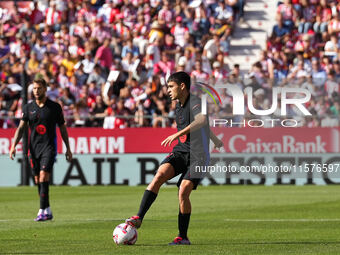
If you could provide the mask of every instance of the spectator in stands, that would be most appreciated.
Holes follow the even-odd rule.
[[[340,86],[338,82],[336,80],[336,75],[334,70],[332,69],[331,69],[328,74],[328,77],[326,82],[325,83],[325,87],[324,87],[329,98],[333,98],[332,97],[334,94],[336,96],[340,94]]]
[[[227,24],[231,24],[233,20],[233,10],[231,6],[226,4],[225,1],[220,1],[219,0],[218,5],[214,11],[215,11],[216,17],[216,23],[223,25]]]
[[[333,65],[335,73],[336,73],[336,80],[339,84],[340,82],[340,60],[338,59],[339,60],[334,61]]]
[[[301,3],[303,10],[302,8],[302,13],[301,13],[299,22],[298,31],[300,34],[304,33],[308,33],[312,28],[313,24],[316,20],[316,7],[313,3],[312,5],[309,0],[302,0]]]
[[[79,66],[82,65],[84,73],[88,75],[89,74],[92,72],[95,66],[95,64],[93,60],[92,61],[91,51],[86,51],[85,54],[85,58],[79,62],[78,63]]]
[[[53,29],[57,31],[60,29],[60,24],[62,16],[61,12],[56,9],[56,1],[52,0],[54,1],[50,1],[50,5],[46,10],[44,15],[45,17],[45,22],[44,26],[53,26]]]
[[[74,67],[76,63],[76,61],[75,60],[71,58],[71,53],[70,55],[69,51],[65,51],[63,55],[64,58],[63,59],[61,63],[61,65],[65,67],[66,69],[66,73],[67,77],[71,77],[72,76],[74,71]]]
[[[284,2],[278,6],[277,13],[281,15],[283,20],[283,25],[291,31],[293,29],[294,23],[296,16],[291,0],[284,0]]]
[[[228,76],[227,71],[221,67],[221,63],[217,61],[216,60],[213,64],[213,70],[212,74],[213,84],[226,84]]]
[[[169,58],[170,59],[173,61],[175,60],[176,56],[180,53],[181,49],[180,46],[176,45],[174,41],[174,36],[170,34],[167,34],[165,37],[164,45],[163,48],[163,52],[165,52]]]
[[[39,10],[38,5],[38,1],[34,1],[33,4],[34,4],[33,9],[31,12],[30,16],[30,20],[33,25],[41,24],[44,19],[44,14]]]
[[[313,89],[313,96],[328,98],[323,102],[313,98],[314,103],[311,107],[318,115],[323,116],[330,107],[337,108],[335,102],[340,76],[339,57],[339,2],[323,0],[286,0],[277,6],[277,24],[268,40],[266,49],[250,71],[249,82],[245,80],[237,65],[230,71],[227,64],[230,40],[234,28],[243,11],[245,0],[165,1],[154,0],[139,6],[136,2],[108,0],[95,3],[87,1],[51,1],[35,2],[27,13],[21,13],[20,9],[14,8],[7,20],[3,20],[3,29],[0,33],[0,80],[3,84],[12,78],[18,80],[23,66],[28,74],[30,82],[36,77],[41,76],[51,83],[50,96],[56,100],[58,91],[68,119],[68,125],[75,125],[73,114],[78,114],[78,122],[87,115],[95,116],[95,121],[83,123],[85,125],[105,125],[97,118],[102,117],[113,118],[113,127],[144,126],[151,126],[153,122],[140,117],[158,112],[170,117],[175,107],[167,99],[164,89],[165,75],[176,70],[184,70],[192,75],[193,80],[214,83],[227,80],[242,87],[243,83],[253,87],[259,97],[270,98],[270,86],[301,86]],[[20,116],[20,99],[8,115],[8,107],[1,109],[5,115]],[[118,71],[114,81],[105,83],[111,70]],[[134,116],[130,120],[114,117],[123,110],[123,116]],[[309,119],[305,123],[314,126],[321,122],[321,120]],[[111,111],[103,110],[102,99]],[[163,125],[164,121],[156,121],[156,126]],[[173,121],[165,121],[165,125],[172,125]],[[212,109],[218,114],[220,109]],[[5,96],[0,94],[3,103]]]
[[[101,17],[97,18],[96,19],[96,25],[93,30],[91,34],[91,38],[92,37],[97,39],[99,43],[103,43],[105,39],[110,39],[111,37],[111,33],[110,29],[104,22],[103,18]]]
[[[340,7],[333,15],[333,17],[331,21],[329,22],[328,27],[328,33],[331,34],[339,34],[340,30]],[[340,5],[339,3],[338,5]]]
[[[43,57],[43,55],[46,51],[46,44],[45,46],[41,37],[42,36],[38,36],[36,39],[36,41],[33,47],[33,50],[36,54],[38,60],[41,61]]]
[[[169,1],[167,0],[165,0],[164,3],[163,7],[161,9],[158,14],[158,20],[159,24],[163,25],[170,26],[173,18],[173,11],[171,10],[171,6]]]
[[[133,58],[135,58],[135,59],[139,57],[139,48],[134,45],[133,46],[133,42],[132,39],[129,39],[126,43],[126,44],[122,49],[121,57],[124,58],[128,52],[132,53]]]
[[[103,86],[101,85],[105,83],[104,74],[103,75],[102,71],[101,67],[97,64],[94,68],[92,72],[90,73],[88,78],[87,80],[87,84],[91,84],[89,83],[95,82],[98,87]]]
[[[273,28],[271,37],[277,42],[280,42],[284,36],[290,33],[290,32],[289,28],[285,27],[283,22],[283,18],[281,14],[278,14],[276,18],[277,19],[277,23]]]
[[[206,83],[209,79],[209,74],[203,71],[202,66],[202,62],[200,60],[196,60],[195,63],[195,69],[192,71],[191,76],[192,82],[193,84],[197,82],[201,82]]]
[[[154,66],[154,72],[153,70],[154,75],[159,75],[162,77],[163,77],[174,72],[175,66],[175,62],[172,60],[168,58],[168,54],[166,52],[162,52],[161,61],[160,61],[155,65]]]
[[[92,121],[92,125],[90,126],[99,127],[103,127],[104,122],[104,118],[106,115],[107,106],[105,104],[101,95],[97,95],[96,98],[95,103],[92,104],[90,110],[92,116],[91,121]]]
[[[60,93],[58,88],[58,84],[55,80],[51,79],[53,80],[50,80],[48,89],[46,93],[47,97],[51,100],[57,102],[60,96]]]
[[[313,58],[312,61],[312,72],[311,70],[312,80],[313,84],[318,87],[322,87],[325,84],[327,77],[326,71],[321,67],[318,59],[317,58]]]
[[[326,42],[325,46],[324,47],[325,56],[329,56],[330,58],[335,59],[337,56],[340,48],[339,43],[338,37],[335,33],[330,36],[330,40]]]
[[[329,23],[332,17],[332,12],[327,2],[327,0],[320,0],[320,5],[317,6],[316,13],[316,21],[313,26],[315,34],[316,33],[322,33],[327,32],[328,26]]]
[[[77,18],[78,19],[82,17],[84,17],[86,21],[88,24],[92,22],[95,18],[96,16],[96,12],[95,14],[94,8],[91,7],[91,2],[87,0],[83,1],[82,0],[82,5],[81,7],[76,14]]]
[[[111,40],[108,38],[106,38],[103,43],[103,45],[99,47],[96,53],[94,61],[95,63],[100,65],[104,71],[104,74],[107,76],[112,65],[113,61],[112,50],[111,52],[110,44]]]
[[[26,71],[29,76],[30,76],[32,80],[33,78],[39,70],[39,61],[38,61],[36,52],[32,51],[31,51],[30,55],[30,59],[28,61],[26,65]]]
[[[10,54],[10,48],[5,37],[1,36],[3,37],[0,37],[0,62],[1,64],[5,62],[8,58]]]
[[[171,33],[174,35],[175,39],[175,43],[181,47],[183,48],[185,44],[185,35],[189,33],[189,29],[184,24],[183,19],[181,16],[177,16],[176,19],[176,25],[171,29]]]
[[[211,61],[215,60],[218,53],[221,52],[220,38],[219,37],[217,34],[214,34],[207,42],[204,47],[203,51],[203,55],[205,56]]]

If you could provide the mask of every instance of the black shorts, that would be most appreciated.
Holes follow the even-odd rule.
[[[189,153],[177,152],[171,152],[161,163],[161,165],[166,163],[170,163],[174,168],[175,170],[175,176],[182,174],[177,183],[177,186],[180,187],[180,185],[183,179],[186,180],[190,180],[194,185],[194,190],[196,189],[198,185],[204,177],[205,177],[206,173],[201,171],[197,171],[197,166],[205,166],[208,164],[206,159],[204,158],[206,157],[195,157]]]
[[[56,156],[55,153],[46,153],[37,158],[32,155],[29,157],[31,168],[33,176],[38,176],[41,170],[49,173],[52,171]]]

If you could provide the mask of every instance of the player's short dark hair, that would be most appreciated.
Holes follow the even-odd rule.
[[[47,88],[47,84],[45,80],[43,78],[39,78],[37,79],[36,80],[35,78],[34,83],[36,83],[43,86],[43,87]]]
[[[189,90],[190,90],[191,79],[189,75],[185,72],[181,71],[179,72],[173,73],[168,79],[167,81],[168,83],[172,81],[179,85],[182,83],[184,83],[188,91]]]

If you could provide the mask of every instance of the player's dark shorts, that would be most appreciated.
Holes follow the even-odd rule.
[[[195,157],[191,154],[189,153],[177,152],[171,152],[161,163],[161,165],[167,163],[169,163],[174,167],[175,171],[175,176],[180,175],[181,173],[181,175],[177,183],[178,188],[179,187],[183,179],[185,180],[189,180],[194,184],[194,188],[192,189],[196,189],[198,185],[205,176],[205,171],[204,173],[196,170],[198,169],[202,169],[198,166],[203,166],[207,165],[207,160],[203,157]]]
[[[55,153],[45,153],[38,157],[37,158],[32,155],[30,155],[29,159],[31,167],[32,173],[35,176],[39,175],[40,171],[44,171],[50,173],[52,171],[56,156]]]

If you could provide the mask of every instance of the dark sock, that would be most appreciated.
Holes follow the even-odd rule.
[[[40,197],[40,192],[41,188],[40,183],[37,184],[38,190],[38,194]]]
[[[178,222],[179,236],[184,239],[188,239],[187,234],[188,229],[189,225],[190,217],[191,214],[190,213],[186,214],[183,214],[179,212],[178,218]]]
[[[147,211],[148,211],[152,204],[155,200],[157,196],[157,194],[151,191],[147,190],[145,190],[140,206],[139,211],[137,215],[143,220],[144,217]]]
[[[40,185],[40,208],[42,209],[46,209],[48,207],[49,201],[49,183],[47,182],[41,182]]]
[[[48,181],[47,183],[47,196],[46,200],[47,199],[46,203],[46,207],[47,209],[50,205],[49,200],[49,187],[50,183]]]

